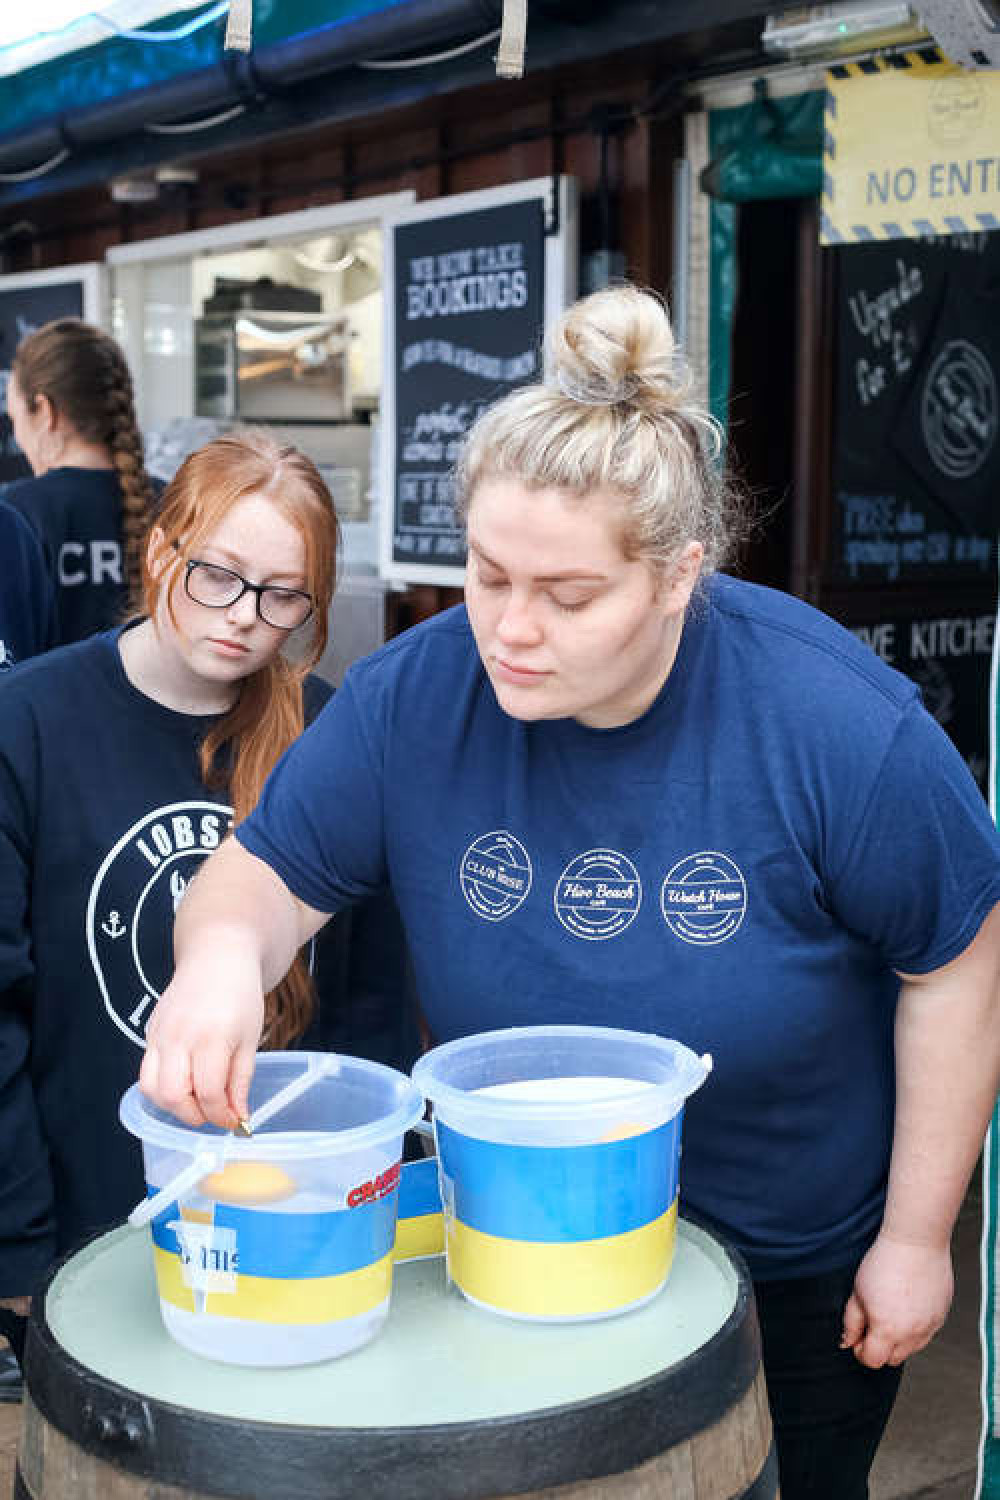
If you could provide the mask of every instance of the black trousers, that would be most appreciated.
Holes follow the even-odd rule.
[[[853,1266],[814,1277],[754,1283],[762,1335],[764,1368],[775,1431],[782,1500],[867,1500],[869,1471],[892,1409],[901,1376],[901,1367],[871,1370],[860,1364],[851,1351],[840,1349],[843,1313],[857,1269]]]

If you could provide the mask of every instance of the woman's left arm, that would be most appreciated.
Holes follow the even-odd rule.
[[[896,1074],[895,1124],[885,1213],[880,1232],[861,1264],[845,1311],[843,1344],[870,1368],[899,1363],[928,1343],[947,1317],[953,1291],[950,1245],[952,1231],[995,1104],[1000,1077],[1000,903],[988,915],[971,945],[950,963],[926,975],[901,975],[895,1034]]]

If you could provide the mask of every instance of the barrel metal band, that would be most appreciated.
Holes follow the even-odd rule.
[[[724,1418],[746,1395],[760,1372],[760,1338],[746,1267],[737,1253],[728,1252],[740,1279],[734,1308],[724,1323],[702,1348],[659,1374],[603,1396],[544,1411],[480,1421],[411,1427],[327,1428],[288,1424],[258,1424],[159,1402],[130,1391],[79,1364],[55,1339],[44,1315],[46,1287],[34,1299],[25,1356],[25,1384],[41,1416],[81,1450],[106,1459],[112,1456],[97,1434],[104,1409],[117,1420],[124,1400],[143,1403],[149,1413],[149,1439],[114,1451],[114,1463],[124,1471],[205,1494],[263,1500],[288,1492],[291,1479],[297,1500],[396,1500],[480,1500],[624,1473],[682,1443]],[[752,1488],[740,1500],[771,1500],[771,1491]]]

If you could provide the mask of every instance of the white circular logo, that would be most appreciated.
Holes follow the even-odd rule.
[[[459,874],[461,887],[466,900],[474,912],[484,920],[499,921],[511,915],[526,899],[532,885],[532,871],[530,858],[525,847],[515,836],[504,830],[498,830],[478,837],[468,848],[462,858]]]
[[[978,471],[989,458],[997,436],[998,403],[995,378],[989,361],[976,346],[962,338],[948,342],[934,360],[926,378],[921,405],[921,422],[924,439],[931,459],[942,473],[952,479],[966,478]]]
[[[687,857],[675,864],[665,877],[661,891],[661,910],[668,927],[681,939],[694,945],[715,945],[731,937],[743,922],[747,905],[747,891],[745,879],[739,867],[728,857],[715,851],[705,851]]]
[[[557,881],[554,897],[556,915],[564,927],[575,936],[590,940],[601,940],[617,936],[633,921],[641,905],[641,881],[635,865],[625,856],[613,850],[595,849],[581,855],[570,862]]]
[[[130,827],[104,859],[93,882],[87,908],[86,929],[89,954],[106,1009],[114,1024],[137,1045],[144,1046],[145,1024],[171,974],[171,933],[175,914],[187,888],[205,858],[218,847],[232,825],[232,809],[209,801],[190,801],[159,807]]]
[[[985,96],[981,81],[974,75],[957,75],[939,80],[930,88],[927,107],[927,126],[930,137],[939,145],[955,145],[969,140],[983,124],[986,118]]]

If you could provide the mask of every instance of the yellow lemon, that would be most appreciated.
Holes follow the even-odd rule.
[[[283,1169],[269,1163],[246,1161],[232,1161],[220,1170],[206,1176],[199,1184],[199,1192],[209,1198],[240,1205],[256,1205],[276,1202],[290,1197],[296,1190],[296,1183]]]
[[[606,1143],[642,1134],[650,1128],[647,1123],[624,1122],[600,1138],[600,1143]]]

